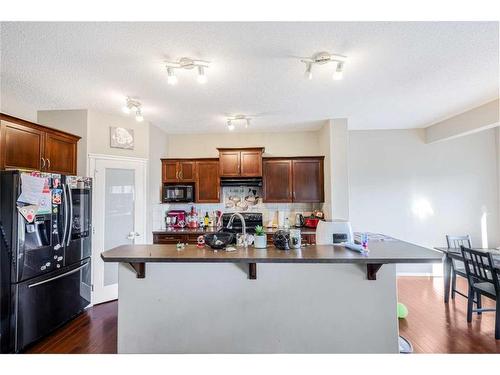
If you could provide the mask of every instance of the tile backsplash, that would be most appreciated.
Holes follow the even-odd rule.
[[[322,204],[302,203],[262,203],[262,202],[247,208],[244,212],[261,212],[263,215],[263,222],[265,224],[272,220],[277,224],[277,211],[285,211],[285,217],[289,218],[290,224],[294,224],[295,216],[296,213],[303,213],[304,215],[308,215],[315,209],[320,209]],[[165,229],[165,224],[164,220],[166,212],[170,210],[184,210],[189,212],[192,206],[194,205],[198,213],[205,215],[205,212],[210,212],[218,210],[225,212],[235,212],[235,207],[226,207],[225,203],[211,204],[198,204],[194,203],[192,204],[155,204],[152,209],[153,215],[153,230],[161,230]]]

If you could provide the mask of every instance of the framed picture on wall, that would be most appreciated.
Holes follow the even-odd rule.
[[[134,150],[134,129],[128,129],[120,127],[110,127],[110,147],[115,148],[127,149]]]

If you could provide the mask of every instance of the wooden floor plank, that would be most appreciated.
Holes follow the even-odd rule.
[[[405,304],[409,310],[408,318],[399,320],[400,334],[412,343],[415,353],[500,353],[500,340],[494,340],[494,313],[485,313],[481,316],[475,315],[472,323],[468,324],[466,320],[466,299],[458,296],[447,305],[443,303],[443,283],[442,278],[423,277],[398,277],[398,293],[399,301]],[[29,353],[36,353],[111,354],[117,352],[117,301],[94,306],[49,336],[34,345],[25,352]],[[458,283],[460,290],[466,290],[466,280],[459,278]],[[494,307],[494,302],[485,299],[484,306]]]

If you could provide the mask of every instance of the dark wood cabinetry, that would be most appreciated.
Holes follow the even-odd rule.
[[[274,202],[281,203],[292,202],[292,160],[281,160],[265,159],[263,162],[263,188],[264,200],[267,202]]]
[[[47,170],[57,173],[66,174],[76,174],[76,142],[64,136],[47,133],[46,132],[45,137],[44,149],[45,161],[47,165]]]
[[[184,160],[162,159],[162,181],[165,182],[179,183],[182,182],[195,182],[196,178],[196,160]]]
[[[214,157],[209,159],[161,159],[162,163],[162,182],[165,184],[181,184],[183,183],[194,184],[195,188],[195,203],[220,203],[220,197],[219,160]]]
[[[196,162],[197,175],[195,191],[197,203],[220,203],[220,190],[219,167],[219,162],[216,158],[215,160],[201,160]]]
[[[262,155],[264,151],[264,148],[218,148],[219,152],[220,176],[223,177],[262,177]]]
[[[73,175],[76,174],[77,150],[77,143],[80,137],[33,123],[4,114],[0,114],[0,169],[24,169]]]
[[[303,203],[317,203],[324,202],[324,188],[323,165],[324,157],[302,157],[298,158],[265,158],[263,161],[263,175],[264,201],[272,203],[288,203],[292,202]]]
[[[323,159],[297,159],[292,161],[292,174],[293,196],[293,202],[316,203],[324,202],[323,193],[324,189],[323,166]]]

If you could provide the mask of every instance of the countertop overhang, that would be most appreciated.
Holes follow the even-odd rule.
[[[382,264],[399,263],[437,263],[442,261],[442,256],[440,252],[398,240],[390,241],[380,241],[369,243],[369,254],[362,254],[348,249],[340,245],[313,245],[286,251],[270,246],[266,249],[245,248],[239,248],[235,251],[229,252],[223,250],[215,251],[207,247],[199,248],[195,245],[188,245],[182,249],[177,249],[176,245],[163,244],[123,245],[101,253],[101,257],[104,262],[114,262],[129,263],[136,273],[138,278],[144,278],[146,271],[145,263],[239,263],[248,264],[248,279],[257,279],[257,263],[279,263],[310,264],[314,263],[345,264],[358,264],[366,267],[367,280],[376,280],[376,275]]]
[[[266,249],[256,249],[252,247],[245,248],[239,248],[235,251],[229,252],[223,250],[215,251],[207,247],[199,248],[195,245],[188,245],[183,249],[177,249],[176,245],[170,244],[122,245],[100,254],[104,262],[193,262],[210,263],[215,262],[238,263],[350,263],[365,264],[410,263],[437,263],[442,261],[442,254],[435,250],[426,248],[402,241],[397,240],[374,242],[369,244],[369,252],[367,256],[338,245],[312,245],[304,247],[299,250],[290,250],[286,251],[270,246]]]

